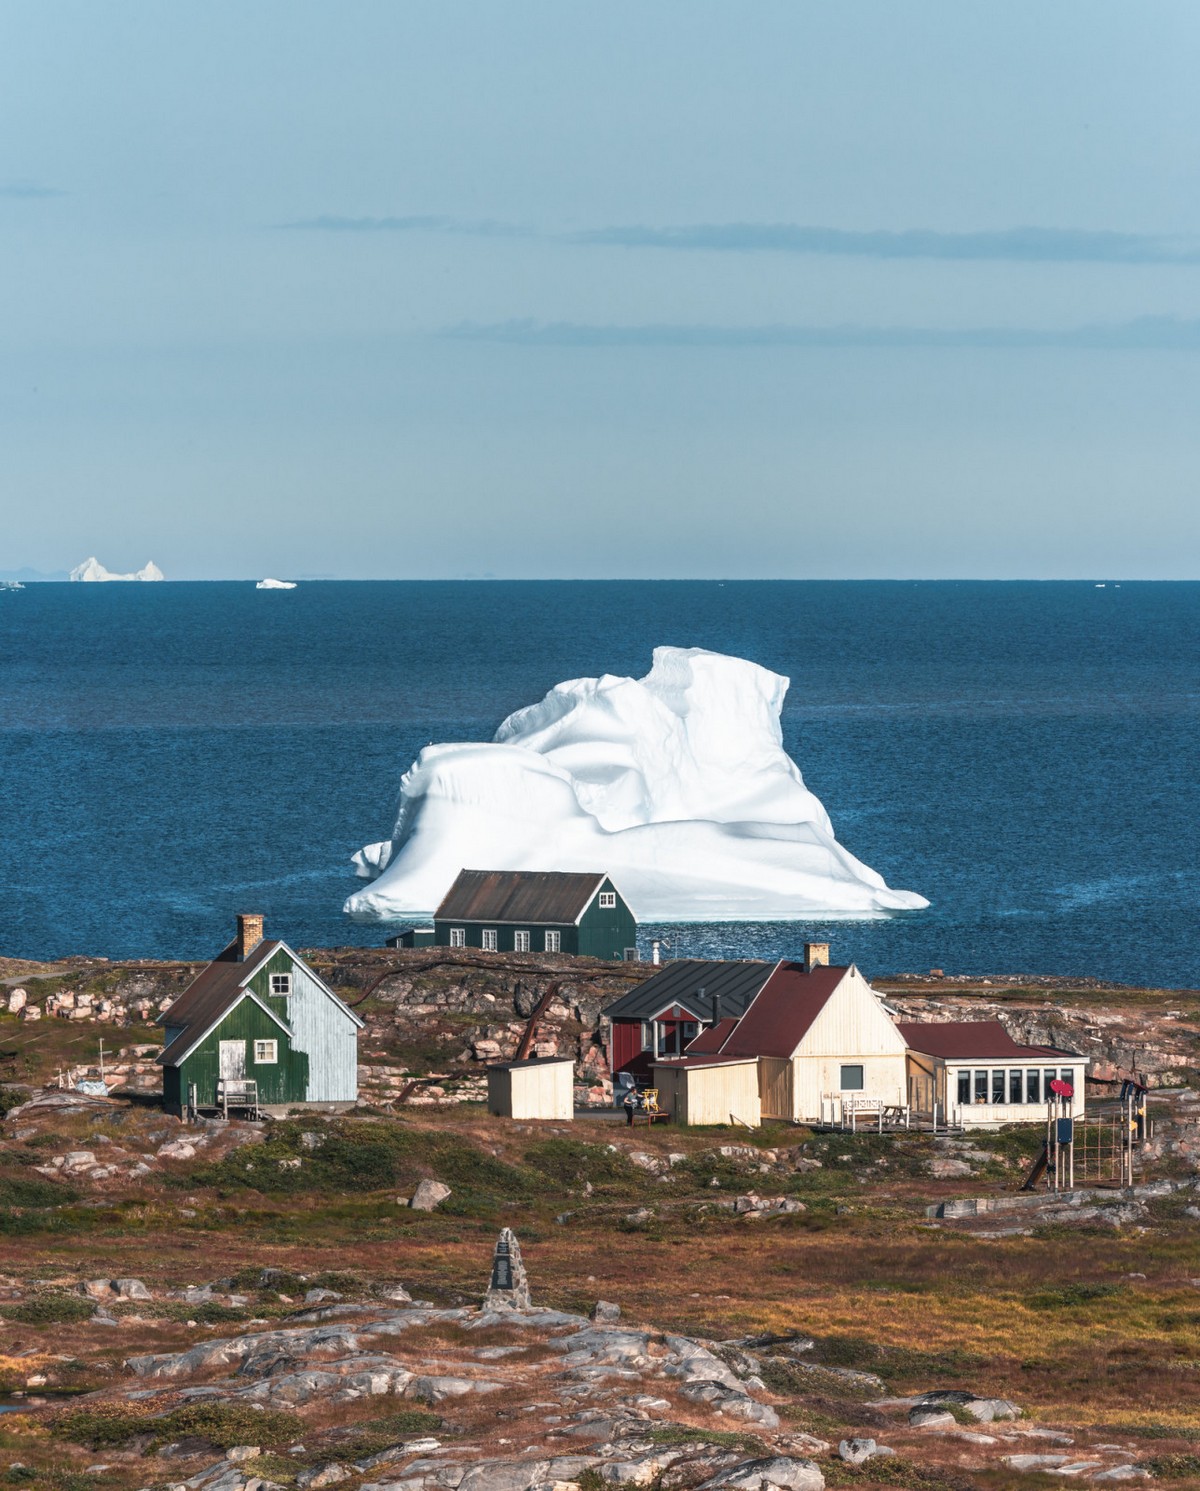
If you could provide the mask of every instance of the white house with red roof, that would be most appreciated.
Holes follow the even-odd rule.
[[[882,1107],[903,1109],[907,1102],[907,1044],[877,994],[855,966],[829,966],[827,944],[806,944],[804,962],[778,962],[740,1015],[714,1021],[688,1044],[684,1056],[654,1059],[652,1073],[662,1106],[687,1123],[725,1123],[733,1119],[756,1126],[764,1117],[804,1122],[837,1120],[853,1106],[877,1111]]]
[[[985,1127],[1020,1122],[1046,1121],[1047,1101],[1056,1091],[1052,1083],[1070,1087],[1074,1117],[1081,1117],[1085,1108],[1086,1058],[1059,1048],[1018,1044],[998,1020],[941,1022],[898,1022],[896,1028],[907,1045],[909,1100],[914,1111],[929,1113],[937,1103],[939,1119],[965,1127]]]

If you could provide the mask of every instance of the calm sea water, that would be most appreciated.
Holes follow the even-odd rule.
[[[342,917],[352,851],[390,832],[400,774],[428,741],[487,739],[503,716],[569,676],[646,672],[654,644],[699,645],[751,658],[790,676],[784,743],[830,812],[841,841],[895,885],[928,895],[930,911],[878,921],[663,928],[676,953],[777,956],[818,935],[868,971],[1049,972],[1191,987],[1200,985],[1196,937],[1200,879],[1200,584],[966,583],[418,583],[308,583],[290,592],[257,592],[251,584],[39,585],[0,596],[0,952],[13,955],[207,956],[224,944],[236,910],[265,910],[270,930],[302,946],[382,941],[383,932]]]

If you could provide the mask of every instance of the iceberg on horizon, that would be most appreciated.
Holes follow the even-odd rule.
[[[788,920],[826,914],[861,916],[921,909],[930,903],[917,893],[894,890],[836,841],[828,815],[782,747],[780,715],[789,680],[751,662],[699,649],[658,647],[646,678],[606,676],[559,683],[541,702],[517,711],[501,723],[492,742],[429,745],[402,778],[399,809],[391,840],[366,846],[352,859],[359,875],[374,882],[349,897],[343,909],[358,921],[388,921],[432,912],[462,868],[584,871],[609,873],[640,920]]]
[[[93,556],[71,570],[69,580],[79,582],[149,581],[163,581],[165,577],[156,564],[151,560],[141,569],[132,573],[115,573],[109,571]]]
[[[286,581],[268,577],[258,581],[255,588],[258,590],[289,590],[296,587],[296,582]]]

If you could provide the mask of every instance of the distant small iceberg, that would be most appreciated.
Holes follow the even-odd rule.
[[[255,589],[259,590],[288,590],[296,588],[296,582],[286,581],[268,577],[257,582]]]
[[[13,580],[0,580],[0,591],[19,591],[25,588],[23,584],[19,581]]]
[[[115,573],[108,570],[93,556],[70,571],[70,580],[74,582],[163,581],[165,577],[157,565],[151,560],[141,569],[132,573]]]

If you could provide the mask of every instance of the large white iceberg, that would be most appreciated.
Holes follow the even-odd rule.
[[[917,893],[891,890],[880,876],[837,843],[828,815],[782,747],[780,712],[790,680],[750,662],[698,649],[659,647],[644,679],[611,676],[567,681],[503,721],[491,743],[429,745],[402,779],[398,815],[390,841],[367,846],[353,858],[359,874],[374,883],[349,897],[344,909],[358,920],[390,920],[432,912],[462,868],[608,872],[641,920],[795,919],[818,914],[867,915],[923,908],[929,903]]]
[[[269,576],[256,583],[256,590],[288,590],[296,588],[296,582],[284,581]]]
[[[93,556],[71,570],[70,581],[95,582],[134,581],[161,581],[165,578],[160,568],[151,560],[141,569],[132,573],[115,573],[108,570]]]

